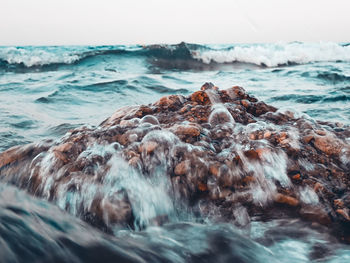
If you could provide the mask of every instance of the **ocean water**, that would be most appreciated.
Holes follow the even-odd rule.
[[[49,138],[58,139],[70,129],[84,125],[96,126],[122,106],[153,103],[164,95],[175,94],[188,95],[199,89],[204,82],[211,82],[223,89],[236,85],[242,86],[252,95],[278,108],[287,109],[320,120],[350,124],[350,45],[337,43],[294,43],[230,45],[201,45],[182,43],[177,45],[125,46],[0,47],[0,152],[10,147]],[[337,242],[321,228],[311,227],[304,222],[294,221],[252,222],[247,230],[238,228],[231,224],[217,223],[188,216],[163,226],[150,226],[138,231],[126,229],[116,229],[113,234],[108,235],[97,230],[48,202],[34,198],[24,192],[0,182],[0,246],[1,262],[93,262],[102,258],[107,262],[304,262],[350,262],[350,248]],[[167,207],[167,199],[160,193],[153,198],[160,199],[154,204],[159,208]],[[140,202],[139,210],[147,213],[147,202]]]

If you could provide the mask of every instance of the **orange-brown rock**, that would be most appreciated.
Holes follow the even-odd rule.
[[[304,144],[305,143],[309,143],[313,138],[314,140],[314,135],[307,135],[303,137]]]
[[[198,185],[198,189],[203,192],[205,191],[209,191],[208,190],[207,184],[201,183],[201,181]]]
[[[268,130],[264,132],[263,137],[266,139],[270,138],[272,134],[271,131]]]
[[[208,96],[205,91],[198,91],[194,93],[191,96],[191,101],[196,102],[199,104],[205,105],[210,103],[209,97]]]
[[[187,97],[180,95],[165,96],[155,103],[147,105],[122,107],[96,128],[81,127],[72,130],[60,141],[50,141],[11,148],[0,155],[0,179],[18,186],[39,197],[48,198],[54,202],[58,199],[59,189],[66,188],[76,194],[84,195],[83,188],[78,185],[82,182],[92,184],[94,188],[99,189],[109,182],[105,177],[113,172],[118,179],[118,173],[129,167],[139,176],[150,179],[154,176],[165,176],[169,185],[169,196],[182,201],[195,210],[200,203],[219,211],[229,223],[234,219],[232,211],[237,207],[243,206],[251,218],[297,217],[328,225],[338,238],[346,238],[345,227],[349,225],[350,191],[350,148],[349,144],[350,126],[325,122],[313,121],[295,116],[292,111],[283,113],[247,94],[243,88],[236,86],[226,90],[219,90],[214,84],[206,83],[200,90]],[[78,204],[78,216],[94,215],[98,222],[134,225],[132,214],[132,203],[126,190],[105,197],[102,189],[89,206]],[[215,107],[222,109],[223,118],[214,119]],[[199,212],[202,217],[209,216],[203,212]],[[44,184],[48,178],[52,183]]]
[[[284,204],[295,207],[299,205],[299,203],[298,199],[295,198],[290,196],[284,195],[285,194],[278,193],[275,198],[275,202],[279,203]]]
[[[339,154],[342,148],[342,144],[336,139],[329,136],[315,136],[315,139],[314,144],[317,149],[329,155],[335,155]]]
[[[255,150],[247,150],[249,151],[245,151],[244,154],[246,157],[252,160],[259,160],[260,158],[258,152]]]
[[[140,152],[146,152],[148,154],[152,153],[158,146],[158,143],[153,141],[146,141],[146,142],[142,144],[140,148]]]
[[[52,149],[55,151],[64,152],[68,152],[73,146],[74,144],[70,142],[68,142],[57,146]]]
[[[340,199],[335,199],[337,200],[334,200],[333,204],[334,202],[334,206],[341,208],[345,207],[344,206],[344,202]]]
[[[180,135],[194,137],[196,137],[200,135],[200,130],[197,126],[191,125],[177,125],[175,129],[175,134]]]
[[[175,167],[174,171],[175,175],[181,176],[179,175],[185,175],[189,170],[189,162],[187,161],[183,161],[181,162],[175,166]]]
[[[250,102],[247,100],[241,100],[242,107],[243,105],[246,109],[247,108],[250,106]]]
[[[292,177],[293,180],[300,180],[301,179],[301,175],[299,174],[300,173],[296,174],[293,176]]]
[[[336,213],[342,216],[345,220],[350,221],[350,217],[348,211],[348,209],[338,209],[337,208]]]
[[[217,177],[219,172],[219,164],[213,164],[209,166],[209,170],[211,174]]]

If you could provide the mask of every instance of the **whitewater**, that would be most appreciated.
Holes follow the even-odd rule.
[[[312,122],[321,121],[331,121],[337,124],[339,129],[350,124],[350,44],[325,42],[315,43],[292,42],[292,43],[214,45],[204,45],[187,43],[154,45],[80,46],[42,46],[0,47],[0,150],[4,151],[11,147],[44,140],[57,141],[68,136],[71,129],[80,127],[95,128],[119,108],[151,103],[166,95],[179,94],[186,96],[198,90],[207,80],[224,89],[236,85],[244,87],[248,93],[284,112],[289,111]],[[350,247],[331,236],[321,227],[312,227],[300,220],[288,221],[283,219],[264,222],[251,220],[244,209],[235,210],[238,223],[224,223],[216,219],[214,210],[209,218],[198,218],[196,214],[169,194],[168,183],[161,175],[167,172],[160,169],[147,178],[123,161],[117,148],[96,145],[85,151],[79,158],[89,158],[95,154],[113,156],[110,161],[111,172],[107,174],[102,187],[98,178],[83,182],[81,195],[67,195],[68,189],[60,189],[57,199],[53,201],[49,190],[52,179],[48,176],[43,186],[44,195],[33,197],[27,192],[12,186],[12,182],[1,180],[0,187],[0,253],[2,262],[95,262],[99,260],[125,262],[246,262],[350,262]],[[105,199],[106,210],[111,208],[107,200],[128,191],[134,209],[134,224],[116,227],[111,231],[102,231],[88,220],[81,220],[79,213],[82,204],[87,208],[91,207],[93,198],[100,196]],[[280,183],[289,184],[288,179],[277,172],[287,169],[286,157],[282,155],[271,155],[270,166],[263,167]],[[304,202],[318,202],[312,191],[305,189],[301,192]],[[43,176],[49,174],[53,156],[48,156],[40,162],[48,169],[40,171]],[[165,133],[154,135],[174,144],[178,143],[177,139]],[[159,223],[165,214],[167,218],[165,225]],[[52,178],[63,176],[55,173]],[[168,160],[163,155],[158,158]],[[219,105],[216,110],[222,110]]]

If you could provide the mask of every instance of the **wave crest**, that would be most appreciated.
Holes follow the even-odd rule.
[[[259,66],[270,67],[299,64],[306,64],[314,62],[332,62],[339,61],[350,62],[350,45],[342,45],[335,43],[303,43],[299,42],[274,44],[219,45],[205,45],[191,44],[183,42],[175,45],[153,45],[143,46],[139,45],[127,46],[96,46],[92,47],[86,46],[40,47],[4,47],[0,48],[0,65],[30,68],[35,67],[46,67],[52,65],[66,65],[79,63],[85,59],[101,56],[123,56],[123,55],[144,57],[150,59],[151,63],[168,69],[175,68],[191,69],[193,68],[206,68],[210,65],[242,63],[246,63]]]
[[[233,63],[237,62],[255,64],[260,66],[273,67],[296,64],[306,64],[314,62],[321,62],[350,61],[350,45],[342,45],[335,43],[308,43],[292,42],[294,43],[280,44],[271,44],[239,45],[223,49],[216,49],[204,50],[200,52],[194,52],[193,55],[194,58],[207,64],[213,63]]]
[[[12,47],[7,47],[9,48],[0,49],[0,60],[1,60],[9,64],[21,64],[26,67],[30,67],[41,66],[52,64],[71,64],[77,61],[81,58],[79,54],[68,52],[56,52],[48,50],[41,48],[29,48],[31,49]]]

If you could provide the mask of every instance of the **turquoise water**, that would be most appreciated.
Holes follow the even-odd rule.
[[[13,146],[49,138],[57,139],[66,133],[69,129],[83,125],[96,126],[121,106],[150,103],[167,94],[181,94],[188,95],[199,89],[202,84],[209,81],[223,89],[236,85],[242,86],[251,94],[262,100],[279,108],[292,110],[319,120],[339,122],[350,125],[350,45],[331,43],[308,44],[296,42],[290,43],[255,45],[199,45],[182,43],[178,45],[65,47],[0,47],[0,151]],[[320,228],[314,229],[302,222],[287,222],[253,223],[249,229],[238,229],[229,224],[217,224],[197,219],[159,227],[151,227],[139,232],[122,229],[116,230],[114,235],[106,235],[43,200],[38,200],[12,187],[0,184],[0,218],[1,254],[4,262],[64,262],[94,262],[100,258],[101,250],[106,256],[105,261],[132,262],[214,262],[308,262],[312,260],[331,262],[349,262],[350,256],[349,247],[337,243]]]

